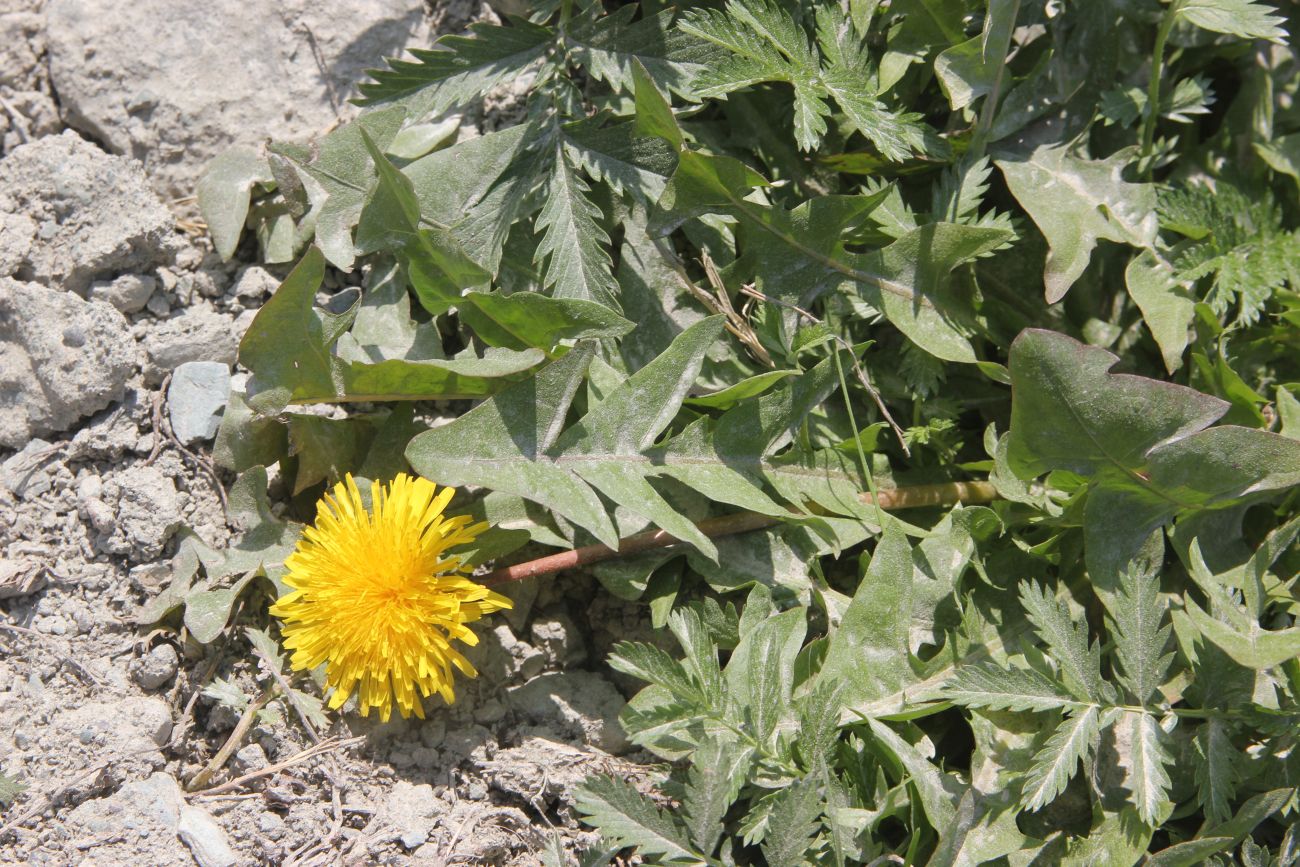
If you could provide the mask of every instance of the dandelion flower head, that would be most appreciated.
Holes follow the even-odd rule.
[[[284,645],[292,651],[291,666],[302,671],[327,662],[326,681],[334,690],[328,705],[337,710],[355,691],[362,716],[377,708],[382,721],[388,721],[394,702],[403,716],[424,716],[421,698],[436,693],[453,703],[453,668],[472,678],[477,672],[452,643],[477,644],[469,624],[494,611],[511,607],[510,600],[464,577],[462,560],[446,551],[471,541],[489,526],[464,516],[446,517],[442,512],[456,491],[401,473],[387,486],[371,483],[371,508],[366,510],[359,489],[350,475],[319,501],[315,525],[306,529],[294,552],[286,560],[288,592],[271,607],[271,613],[283,621]]]

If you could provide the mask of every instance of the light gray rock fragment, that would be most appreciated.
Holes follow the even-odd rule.
[[[405,781],[398,781],[387,795],[373,822],[392,826],[397,830],[401,844],[409,850],[423,845],[428,839],[436,817],[445,809],[445,805],[434,796],[432,786],[428,784],[415,785]]]
[[[49,490],[53,483],[49,465],[53,457],[50,443],[35,437],[18,452],[0,464],[0,484],[15,495],[24,499],[32,499]]]
[[[616,755],[628,751],[629,743],[618,721],[618,716],[625,702],[611,682],[592,672],[575,670],[545,674],[508,691],[509,702],[516,712],[561,736],[578,737],[585,743]]]
[[[112,535],[98,541],[100,548],[110,554],[127,555],[136,562],[151,560],[160,556],[167,540],[180,522],[180,509],[176,489],[173,481],[154,467],[135,466],[118,473],[104,484],[102,499],[116,510],[116,518],[111,527]]]
[[[31,235],[22,219],[6,218],[5,235],[16,229],[16,235],[0,244],[0,274],[83,294],[94,280],[124,271],[142,272],[174,257],[177,245],[172,215],[153,192],[138,162],[107,154],[69,130],[61,135],[46,136],[14,149],[0,163],[0,213],[21,214],[37,227]]]
[[[45,6],[50,74],[68,123],[118,152],[140,158],[161,192],[169,196],[191,195],[208,161],[233,144],[258,144],[266,138],[285,139],[309,137],[356,110],[347,103],[364,69],[374,66],[377,58],[398,55],[407,44],[424,44],[425,8],[424,0],[347,0],[342,5],[293,0],[266,3],[226,0],[189,4],[166,0],[48,0]]]
[[[215,437],[224,408],[228,402],[230,390],[230,369],[226,364],[218,362],[188,362],[176,367],[167,394],[169,417],[173,432],[180,441],[187,445]]]
[[[180,788],[176,780],[166,773],[157,772],[145,779],[126,783],[112,795],[88,801],[77,806],[68,815],[68,824],[94,835],[121,835],[124,830],[132,832],[131,836],[152,841],[157,847],[157,851],[181,850],[175,835],[183,802]],[[170,859],[160,858],[154,863],[166,863]],[[96,853],[97,859],[105,857],[102,851]]]
[[[169,683],[175,676],[178,670],[179,661],[177,651],[171,644],[163,643],[150,649],[148,653],[133,662],[130,668],[131,676],[140,687],[147,690],[157,689]]]
[[[233,327],[233,320],[206,307],[190,307],[163,321],[147,334],[143,342],[146,355],[145,374],[146,381],[151,384],[160,383],[167,375],[188,362],[209,361],[227,365],[233,364],[237,355],[238,337]]]
[[[90,300],[104,301],[123,313],[134,313],[143,309],[157,288],[157,280],[151,276],[136,274],[125,274],[111,281],[100,281],[91,285],[89,295]]]
[[[21,448],[33,437],[65,430],[77,421],[122,398],[127,381],[138,364],[138,350],[120,313],[105,303],[84,301],[75,295],[52,291],[42,286],[0,277],[0,447]]]
[[[190,850],[199,867],[231,867],[238,862],[238,857],[228,841],[224,832],[214,818],[208,813],[200,808],[186,805],[181,808],[177,829],[180,838]]]

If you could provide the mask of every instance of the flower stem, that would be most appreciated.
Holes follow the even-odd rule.
[[[637,553],[685,544],[661,529],[637,534],[622,540],[617,550],[600,544],[578,548],[495,570],[474,580],[487,586],[551,574]],[[994,486],[988,482],[952,482],[881,490],[878,497],[865,493],[859,496],[866,505],[876,505],[885,510],[893,510],[942,505],[987,503],[999,498]],[[704,535],[714,538],[766,528],[781,522],[782,518],[751,512],[739,512],[700,521],[696,525]]]
[[[1141,141],[1140,162],[1144,162],[1150,157],[1154,141],[1155,127],[1159,112],[1161,81],[1164,70],[1164,54],[1167,40],[1181,10],[1183,0],[1174,0],[1166,10],[1159,24],[1154,45],[1151,70],[1148,86],[1146,112],[1143,123]],[[1151,174],[1149,165],[1144,173]]]

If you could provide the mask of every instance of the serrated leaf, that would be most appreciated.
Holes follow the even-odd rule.
[[[914,746],[881,721],[874,719],[867,719],[870,730],[879,745],[900,764],[914,786],[925,814],[933,829],[949,828],[956,819],[956,811],[965,787],[951,775],[943,772]]]
[[[1231,743],[1228,723],[1223,719],[1209,718],[1197,729],[1195,741],[1195,775],[1199,801],[1209,822],[1217,824],[1225,821],[1231,816],[1231,803],[1235,797],[1238,777],[1238,765],[1242,761],[1241,754]]]
[[[601,210],[588,199],[589,187],[574,168],[561,147],[557,152],[553,162],[546,201],[536,220],[536,230],[543,234],[536,252],[536,262],[546,259],[544,282],[557,298],[575,298],[598,303],[617,311],[621,310],[617,297],[618,287],[612,273],[612,260],[606,248],[611,241],[598,221]]]
[[[575,792],[576,806],[587,822],[598,829],[603,837],[619,848],[637,848],[643,856],[661,856],[671,860],[698,862],[705,860],[686,839],[685,830],[669,815],[665,815],[647,798],[624,781],[604,776],[595,776],[587,779]]]
[[[1187,0],[1178,6],[1179,15],[1201,28],[1246,39],[1267,39],[1281,44],[1288,34],[1280,25],[1286,20],[1277,14],[1277,9],[1255,0]]]
[[[1157,228],[1155,186],[1125,182],[1120,175],[1132,158],[1122,153],[1104,161],[1088,160],[1073,156],[1065,147],[1042,146],[1021,160],[996,160],[1012,193],[1042,231],[1050,247],[1044,277],[1048,304],[1060,301],[1087,266],[1099,238],[1146,249],[1154,246]]]
[[[1100,647],[1096,644],[1089,645],[1087,623],[1073,621],[1067,607],[1046,590],[1033,583],[1024,583],[1020,589],[1020,601],[1029,620],[1040,637],[1047,645],[1061,673],[1065,685],[1076,698],[1084,702],[1098,702],[1104,697],[1100,671]]]
[[[553,30],[513,17],[508,28],[479,21],[471,26],[472,37],[448,35],[441,37],[435,50],[411,49],[416,61],[390,59],[388,69],[369,71],[373,81],[360,84],[361,104],[368,105],[395,100],[409,100],[420,109],[412,114],[438,115],[453,107],[472,102],[483,93],[517,75],[543,57],[554,40]]]
[[[637,122],[632,120],[606,124],[603,118],[594,118],[567,124],[562,128],[565,153],[574,165],[580,166],[595,178],[607,182],[619,194],[630,193],[646,205],[653,204],[662,193],[668,179],[676,168],[677,156],[673,146],[658,137],[648,137],[641,133]]]
[[[1158,561],[1151,570],[1141,568],[1136,560],[1120,571],[1117,603],[1111,610],[1110,632],[1120,670],[1120,681],[1131,693],[1137,704],[1145,706],[1163,683],[1174,656],[1165,652],[1172,627],[1165,623],[1165,608],[1159,601]],[[1158,546],[1162,557],[1163,543]]]
[[[691,839],[699,850],[706,855],[712,855],[725,829],[723,818],[736,799],[746,781],[753,754],[752,748],[714,738],[705,741],[692,757],[682,804],[685,823]]]
[[[250,701],[249,697],[236,685],[231,681],[217,675],[207,686],[202,689],[201,695],[238,712],[247,707]]]
[[[1126,711],[1120,725],[1128,724],[1129,731],[1127,763],[1129,772],[1128,785],[1138,814],[1147,825],[1154,827],[1159,825],[1172,783],[1164,767],[1173,761],[1165,742],[1166,737],[1155,716],[1149,713]]]
[[[234,254],[247,219],[254,185],[272,183],[273,177],[266,159],[256,149],[245,146],[234,146],[224,151],[210,162],[196,186],[197,202],[216,250],[223,260],[229,260]]]
[[[964,706],[995,710],[1024,711],[1041,711],[1063,709],[1077,704],[1075,699],[1057,687],[1055,683],[1037,671],[1021,668],[1003,668],[988,662],[958,668],[953,678],[943,685],[941,693],[944,699]]]
[[[806,862],[806,857],[812,838],[819,829],[822,804],[818,787],[812,779],[804,777],[778,792],[772,804],[767,821],[767,830],[763,837],[761,848],[769,867],[802,867]]]
[[[566,33],[566,43],[575,58],[593,75],[618,91],[629,93],[635,89],[635,70],[638,63],[656,87],[680,94],[689,99],[697,98],[690,84],[693,78],[720,55],[716,48],[673,26],[675,13],[671,8],[655,14],[648,14],[634,22],[630,21],[638,7],[625,6],[602,18],[580,24]]]
[[[737,648],[733,651],[724,674],[728,687],[728,694],[745,726],[757,743],[766,748],[779,725],[791,711],[790,702],[794,684],[794,666],[806,632],[806,617],[803,609],[795,608],[765,620],[755,629],[743,634]]]
[[[268,665],[274,667],[277,672],[282,671],[284,663],[278,643],[264,630],[248,627],[244,631],[246,637],[256,653],[262,657]]]
[[[705,701],[704,710],[720,712],[724,701],[724,687],[718,660],[718,649],[698,613],[690,609],[680,609],[673,612],[668,619],[668,625],[682,648],[684,657],[681,663],[699,687]]]
[[[1084,515],[1087,566],[1095,588],[1108,607],[1113,605],[1119,570],[1136,555],[1150,534],[1176,516],[1190,516],[1235,505],[1300,482],[1300,443],[1265,431],[1227,425],[1207,427],[1226,412],[1228,404],[1188,388],[1129,375],[1108,373],[1118,359],[1108,352],[1048,331],[1026,330],[1014,342],[1010,356],[1013,391],[1012,423],[1008,445],[1009,466],[1026,480],[1049,470],[1068,470],[1090,479]]]
[[[1021,794],[1021,802],[1026,809],[1036,811],[1050,803],[1064,790],[1077,770],[1080,761],[1086,761],[1087,756],[1096,749],[1100,732],[1099,709],[1090,705],[1067,716],[1058,726],[1035,757],[1034,761],[1025,776]]]

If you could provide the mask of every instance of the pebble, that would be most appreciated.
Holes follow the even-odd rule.
[[[148,690],[157,689],[169,683],[175,676],[178,670],[179,660],[177,652],[172,644],[163,643],[154,647],[141,658],[135,661],[132,666],[132,677],[141,688]]]
[[[197,807],[187,805],[181,808],[177,828],[177,834],[190,850],[196,862],[202,867],[232,867],[239,859],[227,839],[224,832],[213,817],[205,811]]]
[[[229,399],[230,389],[230,368],[225,362],[193,361],[181,364],[175,369],[167,394],[169,417],[175,435],[183,443],[188,445],[214,438],[219,427],[222,413]]]

